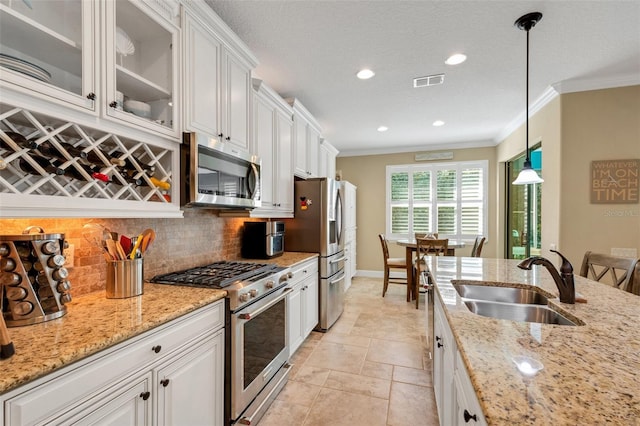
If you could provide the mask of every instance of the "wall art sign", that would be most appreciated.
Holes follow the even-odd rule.
[[[630,159],[628,160],[600,160],[591,162],[591,204],[631,204],[639,202],[640,170],[640,159]]]

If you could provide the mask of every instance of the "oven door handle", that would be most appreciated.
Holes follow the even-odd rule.
[[[329,284],[332,285],[344,279],[346,275],[344,272],[340,277],[334,280],[329,281]]]
[[[291,292],[293,291],[293,288],[285,288],[282,294],[272,301],[265,305],[252,312],[244,313],[237,316],[243,320],[250,320],[259,315],[281,301],[283,299]]]
[[[344,256],[337,259],[333,259],[328,262],[331,264],[333,264],[338,263],[347,259],[346,256]]]

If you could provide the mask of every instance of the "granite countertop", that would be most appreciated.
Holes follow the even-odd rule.
[[[518,261],[510,260],[455,257],[441,257],[432,259],[436,286],[445,305],[445,312],[462,358],[465,363],[488,424],[500,425],[509,424],[613,424],[640,425],[640,297],[575,275],[576,291],[587,299],[587,303],[565,304],[557,300],[558,291],[548,271],[537,265],[530,272],[516,267]],[[548,304],[565,316],[584,325],[567,326],[517,322],[484,317],[471,313],[462,302],[450,282],[457,279],[536,286],[555,296]],[[536,376],[530,378],[519,373],[513,360],[517,356],[526,356],[543,363],[543,368]]]
[[[123,299],[107,299],[104,290],[75,298],[67,307],[67,312],[61,318],[33,325],[9,328],[9,334],[14,344],[16,353],[10,359],[0,360],[0,394],[45,375],[74,362],[112,346],[225,297],[226,291],[199,288],[183,287],[148,283],[144,283],[144,295]]]
[[[112,346],[225,297],[227,292],[219,290],[158,284],[145,282],[143,295],[125,299],[107,299],[104,290],[75,298],[67,307],[67,313],[61,318],[33,325],[9,328],[9,335],[14,344],[16,352],[10,359],[0,360],[0,394],[36,379],[74,362]],[[289,267],[319,256],[315,253],[286,252],[282,255],[271,259],[237,259],[241,261],[266,263]]]
[[[244,258],[238,259],[239,261],[254,262],[272,264],[276,264],[283,267],[292,267],[300,263],[308,260],[312,258],[317,258],[319,253],[297,252],[285,252],[280,256],[268,259],[246,259]]]

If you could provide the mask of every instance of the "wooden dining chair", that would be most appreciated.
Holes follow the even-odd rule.
[[[390,258],[387,241],[383,233],[378,235],[382,246],[384,265],[384,279],[382,297],[384,297],[387,291],[389,283],[407,285],[407,301],[410,301],[410,290],[407,284],[407,279],[393,278],[389,275],[392,269],[402,269],[406,274],[407,268],[406,258]]]
[[[639,259],[628,258],[596,253],[587,250],[584,256],[580,272],[580,276],[596,281],[605,283],[625,291],[632,292],[632,279]]]
[[[474,245],[471,251],[471,257],[481,257],[481,253],[486,237],[484,237],[480,235],[481,236],[477,236],[475,240]]]
[[[415,297],[417,310],[419,307],[419,289],[421,285],[430,285],[433,281],[430,271],[426,262],[425,256],[446,256],[448,248],[448,239],[416,238],[416,250],[417,258],[414,264],[415,277],[412,292]]]

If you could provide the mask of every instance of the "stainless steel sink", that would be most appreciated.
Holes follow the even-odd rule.
[[[507,287],[503,287],[487,285],[455,284],[453,284],[458,294],[463,298],[470,299],[509,303],[524,304],[547,305],[548,298],[533,290],[521,288]]]
[[[529,322],[549,324],[568,325],[575,326],[577,324],[555,311],[543,305],[538,305],[515,303],[508,303],[492,302],[484,300],[462,300],[470,311],[478,315],[500,319],[524,322]]]

